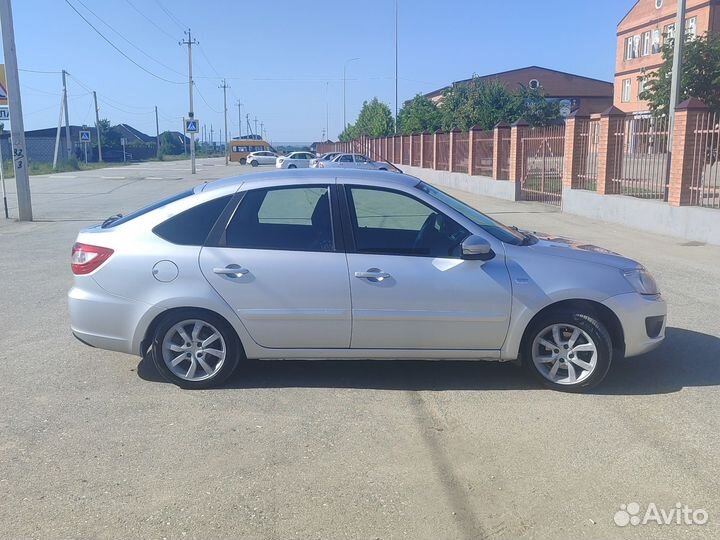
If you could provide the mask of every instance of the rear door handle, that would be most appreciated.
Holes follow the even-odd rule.
[[[238,265],[229,265],[223,268],[219,267],[214,268],[213,271],[215,274],[228,276],[233,277],[244,275],[249,273],[249,270]]]
[[[378,269],[369,269],[368,271],[362,272],[355,272],[354,274],[355,278],[366,279],[372,282],[380,282],[391,277],[391,275]]]

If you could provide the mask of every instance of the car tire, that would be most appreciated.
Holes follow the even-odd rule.
[[[250,161],[252,162],[250,163],[252,167],[257,167],[259,165],[257,161],[256,160],[252,160],[254,161]]]
[[[170,313],[162,319],[156,327],[153,336],[149,353],[158,372],[168,381],[184,389],[206,389],[221,385],[234,371],[244,353],[239,340],[233,328],[220,316],[203,310],[181,309]],[[191,364],[195,364],[195,370],[191,373]],[[191,344],[183,342],[188,337]],[[224,353],[221,360],[219,352]],[[219,335],[213,340],[215,334]]]
[[[580,311],[564,310],[549,313],[540,317],[529,327],[523,342],[521,353],[524,366],[544,385],[555,390],[567,392],[584,392],[596,386],[605,378],[613,359],[613,344],[609,333],[601,321],[593,314]]]
[[[296,165],[292,164],[291,163],[288,167],[288,169],[295,169],[297,168]]]
[[[244,158],[241,158],[239,162],[240,162],[241,165],[245,165],[247,162],[248,161]]]

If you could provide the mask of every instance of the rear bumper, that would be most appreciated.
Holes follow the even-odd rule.
[[[665,330],[667,317],[667,307],[665,301],[659,296],[646,296],[636,293],[630,293],[612,297],[602,302],[616,314],[619,319],[623,329],[625,341],[625,356],[630,357],[639,355],[651,351],[661,344],[665,337]],[[658,321],[661,316],[662,322]]]
[[[150,308],[147,304],[112,295],[100,287],[92,277],[85,277],[78,280],[68,293],[68,303],[72,332],[75,337],[86,345],[108,350],[138,355],[140,349],[134,345],[134,337],[140,321]]]

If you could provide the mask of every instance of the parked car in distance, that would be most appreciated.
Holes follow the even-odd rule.
[[[314,166],[318,168],[349,168],[356,169],[377,170],[386,171],[393,167],[387,163],[383,162],[374,162],[364,155],[355,153],[341,153],[329,160],[325,161],[318,161]]]
[[[281,156],[276,159],[276,167],[279,168],[289,169],[302,168],[308,168],[310,165],[310,161],[316,157],[313,153],[303,151],[291,152],[288,156]]]
[[[665,335],[666,305],[653,278],[639,263],[596,247],[560,238],[540,237],[508,227],[414,177],[386,172],[348,170],[339,178],[336,170],[314,170],[246,175],[203,184],[123,217],[114,216],[79,233],[70,258],[75,283],[69,292],[71,331],[80,341],[94,347],[149,357],[166,379],[184,388],[205,388],[221,384],[243,359],[398,359],[519,361],[544,384],[556,390],[583,391],[600,383],[615,359],[640,355],[658,346]]]
[[[254,152],[249,154],[246,159],[247,163],[254,167],[261,165],[271,165],[275,164],[278,154],[270,151],[260,151],[258,152]]]
[[[330,153],[325,153],[316,158],[312,159],[310,162],[310,167],[317,167],[317,162],[322,161],[327,161],[331,160],[335,157],[341,153],[339,152],[328,152]]]

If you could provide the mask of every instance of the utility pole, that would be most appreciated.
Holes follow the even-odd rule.
[[[158,109],[155,105],[156,132],[156,156],[159,160],[160,156],[160,141],[159,134],[160,136],[159,129]]]
[[[246,113],[246,125],[248,133],[249,134],[250,134],[252,130],[250,125],[249,118],[249,113]]]
[[[343,127],[342,131],[344,132],[347,127],[346,114],[346,72],[347,64],[351,62],[360,59],[358,58],[352,58],[345,61],[343,68]]]
[[[241,108],[243,104],[238,99],[237,103],[238,109],[238,120],[239,136],[241,139],[242,135],[242,121]]]
[[[678,0],[677,9],[677,16],[675,26],[674,51],[671,79],[671,91],[669,111],[669,135],[668,139],[671,151],[672,145],[672,136],[675,114],[675,109],[679,103],[680,97],[682,92],[681,81],[682,66],[685,41],[686,0]]]
[[[323,138],[323,143],[325,140],[329,140],[329,83],[330,82],[326,81],[326,118],[325,135]]]
[[[31,196],[27,166],[25,138],[17,59],[12,12],[11,0],[0,0],[0,30],[2,37],[6,72],[12,143],[12,155],[14,166],[18,205],[18,217],[20,221],[32,221],[32,211]]]
[[[397,124],[398,116],[398,0],[395,0],[395,114],[394,131],[397,135],[398,128]]]
[[[179,45],[187,45],[188,51],[188,75],[189,97],[189,111],[188,115],[190,119],[194,119],[193,102],[193,88],[192,65],[192,46],[198,44],[198,42],[192,38],[190,28],[185,32],[187,39],[180,40]],[[195,153],[195,133],[191,131],[190,137],[191,174],[196,174]]]
[[[103,162],[102,151],[102,143],[100,131],[100,127],[99,110],[97,102],[97,96],[95,91],[93,91],[94,104],[95,108],[96,122],[96,130],[98,149],[98,160],[101,164]],[[157,117],[157,107],[156,109],[156,119]]]
[[[72,155],[72,143],[70,135],[69,115],[68,108],[67,88],[66,81],[66,72],[63,68],[62,73],[63,95],[63,101],[65,120],[66,144],[66,150],[67,154],[66,159],[70,159]]]
[[[209,142],[214,148],[214,133],[212,123],[210,125],[210,137]]]
[[[258,122],[257,116],[255,116],[254,121],[254,134],[258,134],[257,126]]]
[[[225,79],[223,79],[223,83],[221,87],[223,89],[224,107],[224,126],[226,137],[227,139],[227,90],[228,86]],[[229,158],[228,153],[228,146],[225,142],[224,147],[225,161],[225,165],[228,165]],[[221,144],[223,142],[221,136]]]
[[[260,134],[263,139],[264,139],[265,130],[264,129],[264,124],[262,121],[260,124]]]

